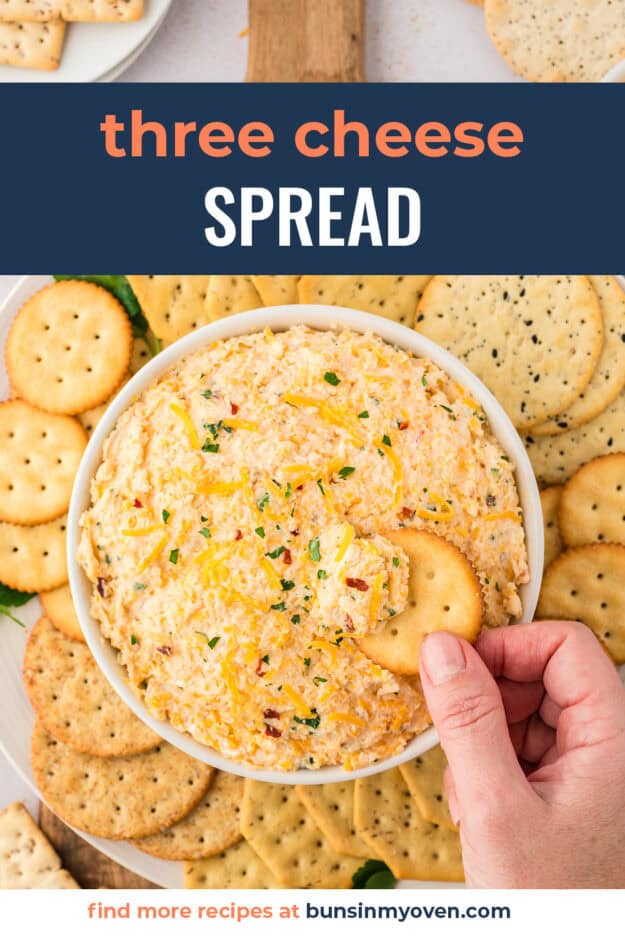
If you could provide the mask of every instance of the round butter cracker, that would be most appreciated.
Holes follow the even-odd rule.
[[[67,511],[75,475],[87,441],[86,433],[78,422],[71,417],[51,415],[21,400],[13,400],[0,403],[0,446],[2,450],[2,459],[0,463],[0,521],[26,525],[41,524],[55,519]]]
[[[50,735],[38,721],[34,728],[31,743],[31,762],[34,779],[44,801],[66,823],[91,835],[117,840],[131,839],[149,836],[176,823],[192,811],[208,789],[212,776],[212,769],[166,743],[161,743],[151,752],[133,756],[106,758],[79,753]]]
[[[20,398],[54,413],[75,415],[95,407],[107,400],[119,385],[128,369],[132,347],[132,333],[129,319],[123,307],[109,291],[92,283],[72,280],[58,282],[44,288],[29,298],[19,311],[11,327],[6,344],[6,364],[12,386]]]
[[[40,592],[54,589],[68,582],[66,554],[66,532],[67,516],[66,515],[45,524],[28,526],[0,522],[0,566],[2,582],[11,588],[26,592]]]
[[[65,585],[49,591],[40,593],[40,599],[45,613],[54,626],[67,637],[76,641],[85,641],[81,626],[77,616],[69,586]]]
[[[562,543],[558,520],[558,516],[563,486],[551,486],[541,491],[540,496],[543,516],[544,538],[544,565],[545,569],[562,551]]]
[[[559,511],[559,525],[564,543],[570,547],[597,542],[625,544],[625,453],[613,453],[593,460],[580,468],[564,486]]]
[[[537,612],[537,618],[577,620],[590,627],[616,664],[625,664],[625,592],[622,587],[625,580],[625,546],[618,544],[605,544],[594,543],[568,549],[557,558],[545,572]]]
[[[528,429],[567,408],[587,386],[596,367],[603,345],[603,323],[598,298],[588,279],[582,276],[459,276],[435,277],[427,287],[418,307],[415,328],[462,360],[486,385],[498,399],[518,429]]]
[[[477,638],[483,621],[483,601],[480,583],[471,563],[457,547],[443,538],[429,532],[407,528],[383,533],[387,539],[404,550],[409,560],[408,600],[404,611],[386,620],[378,632],[353,637],[362,652],[383,668],[397,674],[414,675],[419,674],[419,651],[423,638],[430,633],[441,630],[452,632],[472,643]]]
[[[531,81],[540,82],[599,82],[616,63],[625,58],[625,6],[621,0],[485,0],[486,24],[491,38],[499,51],[513,71]]]

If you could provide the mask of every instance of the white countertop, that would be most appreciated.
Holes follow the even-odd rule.
[[[368,0],[366,72],[369,81],[510,81],[515,79],[488,39],[484,25],[482,11],[464,0]],[[153,42],[123,76],[123,80],[176,82],[193,81],[240,81],[244,78],[248,41],[239,35],[247,25],[247,0],[174,0],[171,10]],[[26,786],[0,753],[0,809],[14,800],[26,799],[32,808],[36,804]],[[0,275],[0,305],[18,278]]]

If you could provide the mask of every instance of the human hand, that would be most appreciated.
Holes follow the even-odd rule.
[[[474,647],[447,632],[433,633],[424,640],[421,651],[421,676],[427,703],[449,763],[445,780],[452,817],[459,824],[467,886],[478,888],[625,888],[625,693],[614,666],[590,630],[577,622],[543,622],[484,631]]]

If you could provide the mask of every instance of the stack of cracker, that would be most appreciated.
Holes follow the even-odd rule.
[[[459,836],[450,816],[443,788],[444,756],[439,747],[398,768],[352,782],[296,787],[245,780],[240,817],[241,841],[209,859],[186,862],[185,867],[185,885],[190,888],[349,888],[354,874],[368,857],[383,860],[398,879],[452,882],[464,880]]]
[[[546,82],[599,82],[610,69],[625,57],[625,5],[617,0],[550,0],[471,0],[475,4],[484,7],[486,26],[494,44],[513,71],[531,81]]]
[[[71,22],[116,23],[135,21],[143,16],[144,0],[0,0],[0,65],[9,65],[44,70],[56,70],[60,65],[65,36],[66,24]]]

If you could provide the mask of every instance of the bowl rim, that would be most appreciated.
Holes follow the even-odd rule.
[[[625,58],[611,68],[601,80],[604,83],[621,83],[625,82]]]
[[[140,393],[157,380],[178,361],[214,341],[270,329],[278,333],[298,324],[321,330],[348,328],[360,333],[370,333],[413,355],[430,359],[453,379],[465,387],[484,409],[493,433],[515,466],[515,477],[523,515],[530,579],[520,590],[523,608],[522,621],[531,621],[535,612],[543,569],[544,555],[542,511],[538,487],[529,458],[518,434],[502,407],[481,381],[450,353],[413,329],[379,316],[352,309],[320,305],[291,304],[283,306],[260,308],[217,320],[177,340],[140,369],[114,398],[92,434],[82,458],[74,482],[67,521],[67,558],[70,589],[84,637],[98,665],[113,688],[134,713],[165,740],[198,760],[230,773],[266,782],[285,784],[319,784],[342,782],[378,773],[397,766],[431,749],[440,740],[433,726],[415,736],[402,751],[385,760],[351,771],[336,766],[288,771],[255,768],[224,757],[211,748],[175,729],[169,722],[155,719],[127,682],[126,672],[118,661],[116,652],[100,631],[98,624],[89,612],[90,583],[76,560],[80,534],[79,521],[90,500],[90,483],[101,461],[103,444],[120,416]]]

